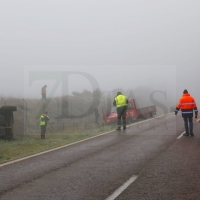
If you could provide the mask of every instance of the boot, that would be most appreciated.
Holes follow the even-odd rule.
[[[189,136],[189,133],[187,132],[182,135],[184,136]]]

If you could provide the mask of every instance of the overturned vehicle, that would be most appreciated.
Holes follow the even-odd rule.
[[[17,109],[17,107],[15,106],[1,106],[0,109],[0,138],[7,139],[9,140],[13,138],[13,126],[14,122],[13,111],[16,111]]]

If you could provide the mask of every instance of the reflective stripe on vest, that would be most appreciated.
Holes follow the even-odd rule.
[[[118,107],[127,106],[127,101],[126,103],[127,99],[126,96],[122,95],[117,95],[119,96],[115,97],[116,105],[117,109]]]

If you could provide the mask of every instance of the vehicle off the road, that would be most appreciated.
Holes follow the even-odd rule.
[[[8,139],[8,140],[13,138],[13,126],[14,122],[13,111],[16,111],[17,109],[17,107],[15,106],[1,106],[0,109],[0,138]]]
[[[140,118],[144,118],[153,117],[154,114],[155,116],[157,109],[156,111],[156,106],[154,105],[149,106],[141,108],[137,108],[136,104],[134,99],[130,99],[129,101],[128,99],[128,104],[126,116],[127,121],[132,122],[133,122]],[[104,121],[108,124],[115,123],[117,122],[117,114],[116,107],[113,107],[109,113],[106,112],[106,108],[102,108],[103,116]]]

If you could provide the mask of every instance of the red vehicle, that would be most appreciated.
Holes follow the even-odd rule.
[[[146,118],[151,117],[156,114],[156,106],[154,105],[142,108],[138,108],[137,109],[136,104],[134,99],[130,99],[128,105],[127,112],[126,116],[127,122],[133,122],[139,118]],[[116,107],[113,107],[109,113],[107,112],[106,108],[103,108],[102,110],[103,114],[103,118],[105,122],[110,124],[111,123],[116,123],[117,121],[117,114]]]

